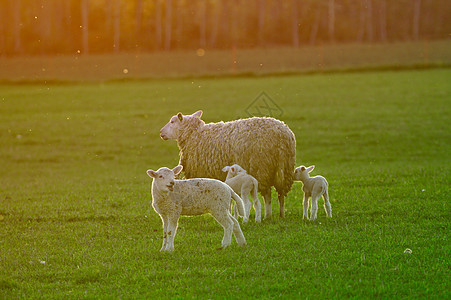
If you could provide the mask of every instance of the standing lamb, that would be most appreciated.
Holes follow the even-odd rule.
[[[295,136],[286,124],[276,119],[265,117],[256,117],[231,121],[205,124],[201,119],[202,111],[198,111],[192,115],[183,115],[179,113],[171,118],[169,122],[161,129],[160,135],[163,140],[176,139],[180,150],[180,163],[184,168],[186,178],[201,177],[214,178],[224,181],[225,175],[221,170],[221,166],[226,166],[236,163],[246,169],[250,175],[254,176],[259,181],[259,189],[265,200],[265,218],[270,218],[272,213],[271,206],[271,189],[273,185],[278,193],[280,212],[280,217],[284,217],[284,198],[291,189],[293,181],[293,170],[295,166],[296,146]]]
[[[244,218],[243,222],[247,222],[249,218],[250,212],[251,203],[249,199],[249,195],[252,191],[253,202],[253,206],[256,214],[255,221],[259,223],[261,222],[261,206],[260,202],[258,198],[258,181],[254,177],[250,175],[242,168],[239,165],[235,164],[231,166],[227,166],[222,169],[223,172],[227,172],[227,176],[225,182],[227,184],[238,194],[240,194],[244,204],[246,214]]]
[[[311,205],[310,220],[313,221],[317,218],[317,201],[322,195],[325,201],[324,207],[328,217],[332,217],[331,206],[329,201],[328,188],[328,182],[324,177],[320,176],[310,177],[309,173],[313,170],[315,166],[313,165],[307,168],[303,166],[296,168],[294,176],[294,181],[301,181],[303,184],[304,197],[303,202],[303,218],[309,219],[308,215],[309,199],[311,196]]]
[[[241,199],[229,186],[222,182],[214,179],[201,178],[185,180],[175,180],[175,175],[179,174],[183,167],[180,165],[172,169],[162,167],[156,171],[148,170],[147,174],[153,178],[152,187],[152,205],[154,209],[160,216],[162,220],[164,234],[162,247],[160,251],[174,251],[174,239],[178,225],[178,220],[181,215],[194,216],[209,213],[224,227],[224,235],[222,243],[223,248],[227,247],[231,244],[232,232],[239,245],[245,245],[246,241],[240,227],[238,222],[229,212],[232,197],[235,201],[240,215],[244,215],[244,207]]]

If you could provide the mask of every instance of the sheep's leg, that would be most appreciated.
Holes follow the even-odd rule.
[[[325,200],[324,206],[326,213],[328,217],[332,217],[331,206],[329,199],[329,197],[327,189],[326,190],[324,194],[323,193],[324,202]]]
[[[270,219],[272,214],[271,201],[271,188],[270,188],[263,190],[262,193],[263,196],[265,201],[265,219]]]
[[[220,210],[222,211],[211,212],[212,215],[216,220],[224,229],[224,236],[222,242],[222,246],[223,248],[227,248],[231,244],[232,234],[234,228],[234,223],[230,217],[228,216],[231,216],[230,212],[226,210]]]
[[[309,195],[304,194],[303,205],[303,219],[305,219],[309,220],[308,214],[309,200]]]
[[[229,218],[232,220],[233,224],[233,233],[238,244],[238,245],[242,246],[246,245],[246,241],[242,231],[240,227],[239,223],[236,218],[235,218],[230,214],[229,213]]]
[[[237,219],[239,215],[238,208],[237,204],[234,204],[234,206],[233,215],[237,217]]]
[[[248,196],[249,192],[250,191],[242,191],[241,194],[241,198],[243,201],[245,212],[244,218],[243,219],[243,223],[247,223],[249,221],[250,209],[252,204],[251,203]],[[238,216],[238,214],[235,215]]]
[[[320,195],[313,193],[311,199],[311,203],[312,203],[310,215],[310,220],[313,221],[317,218],[317,208],[318,210],[317,204],[318,200],[320,196]]]
[[[174,240],[176,233],[178,225],[179,214],[174,216],[171,216],[167,219],[169,219],[169,222],[167,230],[167,240],[166,251],[173,251],[174,249]]]
[[[261,204],[258,198],[258,193],[256,189],[254,189],[253,192],[253,206],[256,214],[255,221],[258,223],[262,222],[261,221]]]
[[[166,215],[160,215],[161,219],[162,219],[163,227],[163,241],[162,248],[159,250],[162,251],[166,250],[167,242],[167,234],[168,222],[169,224],[168,219]]]
[[[285,217],[284,200],[284,196],[280,194],[278,195],[279,207],[279,214],[280,218],[284,218]]]

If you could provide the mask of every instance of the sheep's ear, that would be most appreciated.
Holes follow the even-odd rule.
[[[307,168],[307,172],[309,173],[316,167],[313,165]]]
[[[202,110],[198,110],[200,111],[195,112],[192,116],[196,117],[200,119],[202,115],[203,111]]]
[[[224,172],[228,172],[228,171],[230,167],[228,166],[225,167],[221,170]]]
[[[173,171],[175,175],[177,175],[182,171],[183,167],[182,165],[179,165],[175,167],[172,171]]]
[[[157,172],[154,171],[149,169],[150,170],[147,170],[148,177],[149,176],[153,178],[156,178],[157,176]]]
[[[181,122],[183,120],[183,116],[182,113],[179,112],[177,115],[178,118]]]

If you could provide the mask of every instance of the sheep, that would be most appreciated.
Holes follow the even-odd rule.
[[[227,172],[227,176],[225,182],[227,184],[238,194],[240,194],[244,204],[246,214],[244,218],[243,222],[247,222],[249,218],[251,203],[249,199],[249,195],[252,191],[253,202],[253,206],[256,213],[255,221],[259,223],[261,222],[261,206],[260,202],[258,198],[258,181],[254,177],[250,175],[242,168],[239,165],[235,164],[231,166],[227,166],[222,169],[223,172]]]
[[[324,177],[320,176],[310,177],[309,173],[313,170],[315,166],[313,165],[307,168],[305,166],[301,166],[295,169],[294,180],[297,181],[301,181],[303,184],[304,197],[303,202],[303,218],[309,220],[308,213],[309,202],[308,201],[311,196],[311,205],[310,220],[313,221],[317,218],[317,201],[322,195],[325,201],[324,206],[326,213],[328,217],[332,217],[331,204],[330,206],[328,191],[328,182]]]
[[[156,171],[148,170],[147,173],[153,179],[151,192],[152,196],[152,205],[154,209],[161,217],[163,224],[163,244],[160,251],[168,251],[170,252],[174,250],[174,239],[178,225],[178,220],[180,215],[193,216],[210,213],[224,229],[224,236],[222,242],[222,247],[226,248],[231,244],[232,232],[239,246],[244,246],[246,241],[238,222],[230,213],[231,198],[235,201],[240,215],[244,216],[245,212],[242,200],[229,186],[222,182],[214,179],[201,178],[184,180],[175,180],[175,176],[182,172],[183,166],[179,165],[172,169],[162,167]]]
[[[171,117],[170,121],[160,130],[160,136],[163,140],[176,139],[180,152],[180,159],[179,164],[183,166],[186,178],[201,177],[213,178],[225,181],[225,175],[221,170],[221,166],[228,166],[234,163],[238,164],[248,171],[248,173],[257,179],[259,183],[259,189],[265,200],[265,218],[271,218],[272,213],[271,204],[271,189],[273,185],[278,193],[280,217],[284,217],[284,198],[291,189],[293,182],[293,171],[295,166],[296,150],[295,136],[286,124],[273,118],[265,117],[256,117],[226,122],[211,123],[207,124],[201,119],[202,111],[198,111],[191,115],[184,115],[180,113]]]

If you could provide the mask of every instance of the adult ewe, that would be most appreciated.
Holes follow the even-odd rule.
[[[205,124],[201,119],[202,111],[198,111],[191,115],[183,115],[179,113],[171,118],[169,122],[161,129],[160,135],[163,140],[176,139],[180,150],[180,160],[179,164],[183,166],[186,178],[206,177],[218,179],[224,181],[226,176],[221,167],[234,164],[238,164],[259,181],[259,189],[265,200],[265,218],[270,218],[272,213],[271,208],[271,189],[273,185],[278,193],[280,212],[280,217],[284,217],[284,198],[291,189],[293,181],[295,162],[296,147],[295,136],[286,124],[276,119],[264,117],[256,117],[231,121]]]

